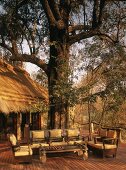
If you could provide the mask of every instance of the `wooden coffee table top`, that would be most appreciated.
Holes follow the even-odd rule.
[[[39,150],[42,151],[46,151],[46,153],[57,152],[67,152],[74,151],[83,150],[84,149],[84,145],[82,144],[75,143],[74,145],[68,145],[70,144],[66,145],[62,145],[48,146],[40,146]]]

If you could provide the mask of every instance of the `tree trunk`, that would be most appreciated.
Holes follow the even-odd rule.
[[[66,128],[67,126],[68,104],[68,100],[66,97],[68,84],[69,68],[69,47],[66,42],[66,38],[65,31],[63,30],[59,30],[55,27],[51,26],[53,27],[50,27],[50,44],[51,42],[50,49],[50,59],[48,69],[48,73],[49,95],[49,103],[50,105],[48,119],[48,127],[52,129],[55,128]]]

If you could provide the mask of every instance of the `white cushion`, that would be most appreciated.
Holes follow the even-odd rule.
[[[61,142],[52,142],[51,141],[50,146],[58,146],[63,145],[61,146],[67,145],[67,142],[63,142],[65,141]]]
[[[50,130],[50,136],[51,138],[62,137],[62,130],[60,129],[52,129],[54,130]]]
[[[32,155],[33,154],[32,149],[28,146],[21,146],[20,149],[21,150],[19,150],[15,152],[14,151],[14,156],[23,156]]]
[[[9,134],[9,139],[12,145],[15,146],[17,144],[17,140],[14,134]]]
[[[80,144],[83,144],[85,142],[81,140],[74,140],[76,141],[72,140],[74,141],[68,141],[69,146],[70,145],[74,145],[75,141],[76,142]]]
[[[44,139],[44,131],[32,131],[32,138],[35,139]]]
[[[31,148],[39,148],[41,146],[39,145],[44,146],[49,146],[49,144],[45,143],[33,143],[31,146]]]
[[[100,149],[104,149],[103,143],[100,143],[94,144],[94,141],[89,141],[88,144],[89,145],[95,148]],[[118,147],[116,145],[106,144],[105,145],[105,149],[113,149]]]
[[[78,136],[79,134],[79,130],[77,129],[67,129],[67,133],[68,137]]]

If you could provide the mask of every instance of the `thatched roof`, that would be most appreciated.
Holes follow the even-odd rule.
[[[23,112],[30,111],[31,107],[39,102],[42,102],[47,103],[48,99],[48,95],[47,90],[42,87],[32,80],[27,72],[23,69],[18,67],[14,67],[0,60],[0,112],[8,113],[12,112],[16,112],[23,111]]]

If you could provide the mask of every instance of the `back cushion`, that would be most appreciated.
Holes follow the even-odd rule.
[[[115,130],[109,130],[107,134],[107,137],[110,138],[116,138],[117,136],[117,134]]]
[[[107,130],[105,129],[100,129],[99,136],[104,137],[108,136],[107,135]]]
[[[35,139],[44,139],[44,131],[32,131],[32,138]]]
[[[77,129],[68,129],[67,132],[68,137],[72,137],[79,136],[79,130]]]
[[[14,134],[10,134],[9,137],[9,139],[12,145],[13,146],[17,145],[17,140]]]
[[[50,130],[50,138],[61,138],[62,136],[62,130],[60,129],[52,129],[54,130]]]

